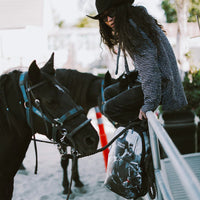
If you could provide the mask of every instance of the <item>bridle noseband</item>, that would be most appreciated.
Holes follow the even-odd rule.
[[[52,139],[57,142],[66,145],[68,145],[65,139],[69,140],[75,148],[75,143],[73,139],[73,137],[78,131],[84,127],[89,123],[90,123],[91,119],[89,119],[85,121],[68,133],[67,129],[62,129],[63,125],[64,122],[76,117],[77,116],[84,112],[83,108],[81,106],[77,106],[73,108],[64,114],[59,118],[52,118],[50,114],[51,113],[46,113],[45,115],[40,106],[40,101],[34,97],[32,90],[39,87],[44,84],[48,81],[52,81],[51,78],[48,79],[48,75],[46,73],[45,76],[48,80],[46,80],[32,86],[29,85],[27,72],[23,72],[25,73],[21,73],[19,80],[19,84],[23,97],[24,101],[24,105],[26,112],[26,117],[28,125],[33,129],[32,117],[32,113],[34,113],[38,116],[43,119],[46,127],[47,127],[46,123],[50,123],[52,128]],[[31,95],[34,100],[36,104],[36,107],[31,104]],[[66,91],[57,81],[56,84],[60,87],[65,91]],[[57,134],[60,132],[61,136],[60,142],[57,138],[60,138]],[[35,135],[35,132],[31,133]],[[48,132],[48,127],[47,130]]]

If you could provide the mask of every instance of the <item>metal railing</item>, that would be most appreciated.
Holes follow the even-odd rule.
[[[160,160],[160,156],[158,143],[158,139],[168,157],[171,161],[172,165],[173,165],[176,172],[179,177],[184,188],[190,199],[199,199],[200,197],[200,184],[198,180],[189,166],[179,152],[169,136],[168,135],[166,131],[158,120],[153,112],[149,111],[150,112],[147,112],[148,123],[150,136],[150,141],[152,153],[153,162],[154,166],[156,180],[158,193],[158,199],[161,200],[161,199],[168,200],[172,200],[173,198],[165,183],[164,184],[164,179],[161,172],[162,172]]]

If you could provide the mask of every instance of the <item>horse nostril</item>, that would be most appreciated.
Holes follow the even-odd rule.
[[[90,146],[93,145],[94,145],[95,141],[96,140],[92,137],[86,137],[85,140],[85,144]]]

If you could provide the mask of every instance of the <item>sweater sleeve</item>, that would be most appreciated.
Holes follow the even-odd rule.
[[[152,44],[154,43],[148,43],[146,46],[141,49],[141,54],[139,55],[135,55],[134,57],[134,61],[140,77],[141,79],[142,88],[144,96],[144,104],[141,109],[145,114],[148,111],[153,111],[157,108],[160,103],[161,99],[161,75],[157,62],[157,52],[156,47]]]
[[[148,111],[153,111],[157,108],[160,103],[161,99],[161,73],[158,65],[157,56],[157,49],[156,47],[149,37],[139,28],[138,30],[143,37],[144,39],[144,45],[139,49],[139,53],[135,54],[133,57],[135,66],[138,71],[139,75],[141,79],[142,88],[144,96],[144,104],[141,109],[145,114]],[[138,28],[136,24],[131,20],[130,21],[131,25],[135,28]]]

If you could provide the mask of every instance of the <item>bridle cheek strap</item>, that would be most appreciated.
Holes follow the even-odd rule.
[[[31,118],[30,115],[31,115],[30,111],[31,111],[40,117],[45,119],[47,121],[51,123],[51,120],[47,119],[49,118],[47,117],[42,113],[37,108],[32,105],[31,104],[31,103],[27,95],[27,90],[28,92],[32,89],[27,87],[27,81],[26,83],[26,87],[25,84],[25,80],[27,73],[28,72],[25,72],[21,74],[19,80],[19,84],[23,97],[24,101],[24,105],[26,112],[27,124],[28,122],[29,126],[32,126],[30,118]],[[35,85],[34,88],[38,87],[46,82],[44,82],[44,81],[40,83]]]

